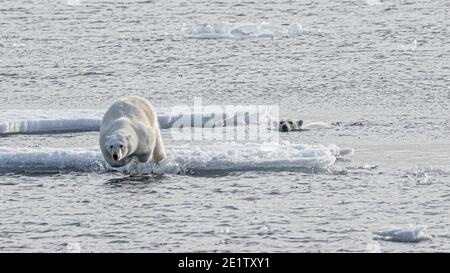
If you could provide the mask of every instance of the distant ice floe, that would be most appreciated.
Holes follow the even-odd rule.
[[[287,25],[279,25],[263,22],[258,24],[256,23],[238,23],[219,22],[215,23],[207,23],[195,24],[191,26],[184,24],[181,30],[186,37],[200,39],[221,39],[225,38],[232,39],[254,38],[271,37],[293,37],[308,33],[312,33],[312,31],[304,29],[301,24],[296,23]]]
[[[319,145],[294,144],[286,142],[284,143],[253,143],[249,144],[235,143],[208,144],[198,145],[188,144],[171,147],[167,147],[168,158],[156,167],[149,163],[126,167],[133,168],[135,173],[141,174],[146,173],[196,173],[220,171],[275,170],[292,169],[302,171],[324,171],[333,164],[338,156],[344,156],[353,153],[353,148],[342,149],[335,145],[324,146]],[[79,149],[47,148],[20,148],[0,147],[0,173],[25,173],[60,172],[101,172],[109,169],[97,147]],[[123,169],[119,171],[129,172],[129,169]]]
[[[106,109],[102,110],[82,109],[68,110],[0,110],[0,135],[13,134],[47,133],[68,132],[75,132],[98,131],[100,127],[101,120]],[[162,108],[157,111],[159,124],[162,129],[172,128],[173,126],[192,127],[214,127],[221,126],[250,124],[259,120],[255,117],[270,119],[273,115],[271,107],[267,106],[262,106],[256,109],[243,109],[226,112],[226,106],[205,106],[204,111],[195,111],[181,107]]]
[[[431,239],[429,235],[425,233],[427,226],[425,225],[411,225],[404,227],[389,227],[378,230],[372,233],[380,237],[379,239],[390,241],[399,242],[419,242],[419,241]]]
[[[104,111],[92,110],[41,110],[38,109],[34,110],[10,110],[0,111],[0,135],[8,134],[33,133],[37,133],[66,132],[89,131],[98,131],[100,126],[100,122],[103,115]]]

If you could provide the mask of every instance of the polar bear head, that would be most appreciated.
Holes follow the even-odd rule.
[[[131,134],[115,134],[107,137],[105,144],[104,142],[105,148],[109,153],[111,157],[114,161],[120,161],[128,156],[129,150],[130,152],[130,144]]]
[[[284,119],[286,120],[281,120],[279,123],[279,131],[283,132],[287,132],[291,131],[300,130],[302,125],[303,125],[303,120],[301,120],[295,121],[290,119]]]

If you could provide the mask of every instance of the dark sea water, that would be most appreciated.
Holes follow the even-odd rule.
[[[333,123],[330,128],[280,134],[281,151],[301,143],[355,148],[355,154],[338,160],[325,171],[306,171],[301,168],[283,168],[283,164],[292,164],[292,158],[286,155],[277,167],[266,163],[266,154],[248,151],[243,144],[232,146],[236,153],[251,155],[259,168],[239,168],[240,161],[233,161],[234,167],[204,173],[180,174],[173,172],[132,177],[122,173],[102,170],[82,171],[61,169],[35,172],[6,168],[16,155],[3,152],[26,147],[36,159],[59,161],[38,152],[44,149],[87,149],[98,146],[98,132],[0,135],[0,252],[63,252],[67,251],[100,252],[260,251],[269,252],[363,252],[375,250],[385,252],[450,252],[450,121],[450,2],[446,0],[260,1],[138,1],[90,0],[10,1],[0,0],[0,124],[15,111],[29,110],[28,119],[38,118],[34,111],[80,109],[103,110],[120,97],[132,94],[147,97],[157,108],[192,104],[196,96],[205,104],[278,105],[280,117]],[[404,226],[427,225],[431,239],[415,243],[399,243],[374,239],[373,231],[386,226]],[[196,164],[222,162],[208,153],[210,141],[197,140],[192,143],[192,159]],[[173,138],[173,129],[162,129],[167,148],[175,154],[184,143]],[[225,141],[212,144],[220,150],[232,145]]]

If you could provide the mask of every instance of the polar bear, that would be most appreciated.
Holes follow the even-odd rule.
[[[151,156],[153,162],[158,163],[166,158],[165,148],[162,140],[156,112],[150,102],[143,98],[137,97],[125,97],[112,104],[103,117],[100,128],[100,146],[104,159],[113,167],[121,167],[126,165],[135,158],[142,163],[148,162]]]
[[[284,119],[279,122],[279,131],[283,132],[296,131],[301,131],[306,130],[301,128],[301,127],[303,124],[303,120],[293,121],[295,120],[289,119]]]

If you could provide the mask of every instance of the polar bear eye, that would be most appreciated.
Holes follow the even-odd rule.
[[[109,147],[112,149],[115,147],[112,145]]]
[[[121,143],[120,148],[123,148],[123,145]]]

